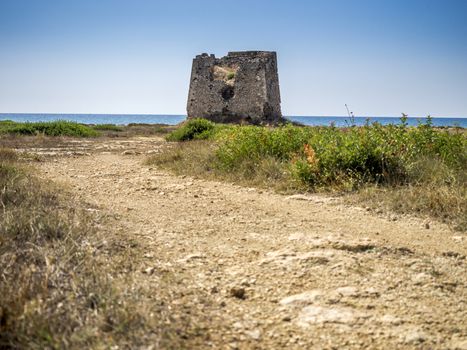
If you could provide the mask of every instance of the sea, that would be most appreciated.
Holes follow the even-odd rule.
[[[10,120],[20,122],[29,122],[48,121],[63,120],[72,121],[85,124],[106,124],[127,125],[133,123],[156,124],[176,125],[185,120],[187,115],[141,114],[55,114],[21,113],[0,113],[0,120]],[[288,120],[311,126],[328,126],[345,127],[353,125],[362,126],[369,122],[370,123],[377,122],[383,125],[394,124],[400,124],[400,117],[366,117],[356,116],[352,118],[345,116],[286,116]],[[467,128],[467,117],[435,117],[431,118],[433,126],[442,127],[458,127]],[[407,121],[408,125],[413,126],[425,123],[427,119],[424,117],[409,117]]]

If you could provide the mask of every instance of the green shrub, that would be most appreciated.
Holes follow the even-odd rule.
[[[213,134],[216,127],[214,123],[205,119],[198,118],[196,119],[191,119],[186,122],[180,127],[168,135],[166,139],[169,141],[180,141],[199,140],[211,138]]]
[[[402,184],[410,181],[413,165],[417,161],[422,158],[438,159],[449,168],[456,169],[465,168],[467,163],[467,146],[465,134],[461,131],[453,132],[434,129],[429,123],[411,129],[404,124],[383,126],[377,123],[358,128],[354,127],[344,129],[332,127],[321,127],[313,128],[288,125],[276,128],[268,128],[252,126],[237,126],[224,129],[216,138],[219,144],[217,155],[217,166],[226,171],[234,171],[239,168],[246,162],[259,165],[262,159],[272,157],[282,162],[288,162],[290,171],[296,179],[312,187],[340,184],[353,187],[366,183],[385,183]]]
[[[28,122],[24,123],[12,122],[5,122],[0,124],[0,133],[16,134],[21,135],[34,135],[41,134],[49,136],[64,136],[87,137],[99,136],[98,132],[87,126],[78,123],[61,120],[48,122]]]
[[[298,127],[291,124],[274,128],[254,126],[218,126],[201,118],[189,121],[170,135],[167,139],[181,141],[210,138],[216,141],[217,147],[214,165],[221,170],[231,172],[243,168],[248,163],[253,172],[264,159],[272,158],[288,166],[288,170],[295,178],[311,187],[332,185],[349,182],[355,185],[370,183],[402,184],[412,182],[416,176],[415,172],[421,159],[429,159],[457,172],[467,170],[467,143],[465,133],[462,129],[450,130],[441,130],[432,127],[430,120],[416,127],[408,127],[404,121],[399,125],[383,126],[377,123],[367,125],[363,127],[338,128],[332,127]]]
[[[226,80],[231,80],[235,78],[235,73],[233,72],[229,72],[226,77],[228,79]]]
[[[235,126],[223,129],[216,138],[220,144],[220,148],[217,152],[217,156],[219,161],[219,165],[227,170],[232,170],[241,163],[246,160],[260,163],[262,158],[270,156],[280,160],[290,160],[303,146],[311,134],[312,128],[304,128],[288,125],[277,128],[268,128],[256,126]]]
[[[3,127],[15,124],[17,122],[15,122],[11,120],[0,120],[0,128],[4,128]]]

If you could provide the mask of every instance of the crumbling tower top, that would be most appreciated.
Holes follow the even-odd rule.
[[[243,51],[239,52],[229,52],[227,56],[220,58],[204,53],[195,57],[193,62],[187,108],[188,118],[205,118],[217,122],[235,122],[239,123],[246,122],[255,124],[268,123],[275,123],[282,120],[280,105],[280,96],[276,53],[265,51]]]

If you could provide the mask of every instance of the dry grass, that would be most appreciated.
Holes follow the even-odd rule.
[[[17,149],[36,148],[34,147],[46,148],[69,147],[74,144],[77,138],[66,136],[48,136],[43,134],[33,135],[9,134],[3,134],[0,138],[0,147]],[[130,125],[120,127],[121,132],[111,128],[100,130],[98,128],[99,134],[98,139],[107,138],[128,138],[140,136],[151,136],[158,135],[163,136],[177,128],[175,126],[152,124],[128,124]]]
[[[63,191],[32,176],[31,170],[18,163],[15,153],[10,150],[0,149],[0,199],[2,208],[0,222],[0,349],[15,349],[110,348],[114,345],[124,348],[136,347],[151,343],[164,348],[180,348],[180,330],[187,327],[179,322],[171,322],[169,310],[164,304],[150,299],[158,296],[158,292],[147,290],[148,286],[136,283],[128,272],[135,269],[135,243],[118,232],[107,230],[106,221],[111,219],[103,216],[97,211],[87,209],[62,195]]]
[[[175,126],[160,124],[147,124],[135,123],[127,125],[117,127],[121,130],[117,131],[114,129],[116,125],[113,125],[114,128],[103,129],[99,129],[101,136],[108,137],[123,137],[125,138],[139,136],[147,136],[160,135],[162,136],[173,131],[176,127]]]
[[[348,201],[376,209],[381,209],[394,212],[415,214],[419,216],[430,217],[448,224],[454,229],[461,231],[467,231],[467,173],[462,170],[454,171],[435,159],[423,158],[414,164],[411,173],[412,180],[409,184],[402,186],[368,186],[347,197]]]
[[[214,180],[222,180],[248,186],[254,186],[262,188],[273,188],[280,192],[289,192],[301,188],[299,184],[293,181],[286,169],[286,164],[279,161],[272,157],[267,157],[261,160],[261,164],[259,166],[253,162],[244,161],[234,172],[226,172],[215,165],[215,152],[217,148],[216,144],[211,141],[191,141],[183,143],[172,143],[161,153],[153,155],[147,158],[145,163],[148,165],[155,165],[173,172],[178,175],[187,175]]]
[[[7,148],[16,149],[39,148],[69,147],[70,143],[72,139],[68,137],[55,137],[40,135],[35,136],[15,135],[2,135],[0,138],[0,147]]]
[[[205,141],[194,141],[187,143],[172,143],[168,145],[162,153],[156,154],[151,156],[146,159],[146,164],[159,166],[170,170],[177,174],[188,174],[194,176],[202,176],[206,178],[214,178],[215,169],[211,165],[211,161],[214,156],[215,151],[214,149],[215,145],[211,142]]]
[[[348,201],[354,203],[367,206],[374,209],[381,209],[385,211],[394,212],[404,214],[413,214],[423,217],[430,217],[450,225],[453,229],[461,231],[467,231],[467,198],[465,188],[461,189],[444,186],[440,187],[436,185],[410,185],[391,188],[369,187],[347,197]]]

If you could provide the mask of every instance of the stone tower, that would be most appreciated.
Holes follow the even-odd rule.
[[[276,123],[282,120],[280,104],[280,96],[276,53],[264,51],[246,51],[242,52],[229,52],[227,56],[218,59],[213,55],[204,54],[196,56],[193,61],[187,108],[188,118],[205,118],[216,122],[229,123],[233,122],[258,124],[267,123]]]

